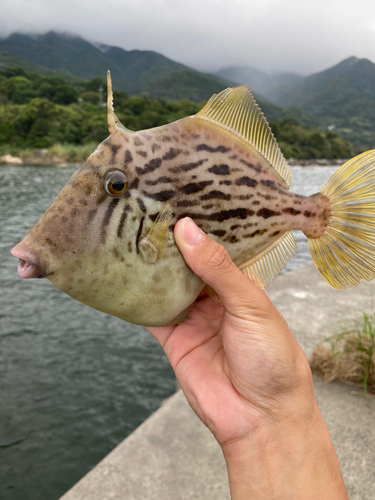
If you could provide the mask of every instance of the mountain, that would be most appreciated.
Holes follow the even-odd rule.
[[[50,70],[41,66],[37,65],[18,56],[10,53],[0,48],[0,71],[7,68],[13,67],[17,67],[29,72],[38,73],[48,75],[54,73]]]
[[[318,121],[320,127],[333,129],[344,138],[352,143],[357,152],[375,148],[375,64],[369,60],[350,57],[331,68],[304,78],[287,86],[281,86],[274,90],[272,101],[277,105],[284,107],[295,107],[310,115],[314,116]]]
[[[257,92],[266,97],[272,96],[272,91],[276,88],[283,85],[289,85],[300,80],[302,77],[294,73],[280,73],[268,74],[250,66],[231,66],[222,69],[215,73],[217,75],[223,78],[236,82],[240,84],[249,86],[252,91]]]
[[[156,52],[135,50],[129,51],[120,48],[97,43],[91,43],[77,36],[61,34],[52,31],[42,35],[31,35],[15,33],[4,39],[0,39],[0,48],[23,59],[54,71],[65,71],[81,78],[92,79],[98,76],[104,78],[108,69],[111,71],[114,88],[126,92],[131,95],[140,95],[145,92],[154,97],[161,97],[166,100],[181,99],[189,99],[197,101],[207,100],[211,95],[233,84],[217,76],[201,73],[168,58]]]

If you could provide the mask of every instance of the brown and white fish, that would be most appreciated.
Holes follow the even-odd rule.
[[[199,114],[153,129],[133,133],[121,125],[113,112],[111,80],[108,74],[108,117],[109,135],[73,176],[46,212],[11,253],[19,259],[18,274],[25,278],[47,278],[56,286],[80,302],[135,324],[155,327],[184,321],[189,307],[204,286],[203,282],[187,267],[174,241],[173,228],[178,219],[189,216],[211,237],[225,246],[234,262],[250,278],[265,286],[275,278],[297,249],[291,230],[302,230],[307,237],[314,261],[323,277],[335,288],[355,287],[361,279],[370,280],[375,276],[375,150],[360,155],[344,164],[326,184],[320,193],[307,197],[290,192],[291,173],[266,121],[246,87],[227,89],[211,98]]]

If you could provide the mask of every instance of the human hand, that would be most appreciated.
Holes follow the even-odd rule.
[[[189,267],[217,292],[224,305],[217,304],[202,294],[192,306],[184,323],[174,326],[148,329],[164,348],[188,401],[198,416],[212,432],[222,448],[227,464],[233,498],[263,498],[296,498],[343,499],[347,498],[336,456],[327,431],[316,405],[313,389],[311,372],[306,357],[281,316],[273,306],[266,293],[250,281],[233,263],[224,248],[202,233],[190,219],[182,219],[175,227],[175,240]],[[316,486],[320,479],[322,488]]]

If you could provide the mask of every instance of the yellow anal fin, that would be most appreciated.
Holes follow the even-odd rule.
[[[259,287],[263,288],[269,285],[277,276],[282,270],[297,250],[297,246],[294,238],[291,232],[286,232],[263,251],[261,255],[244,262],[238,266],[247,277],[256,283]]]
[[[195,117],[212,123],[227,130],[248,143],[266,159],[279,177],[281,183],[288,188],[291,182],[291,171],[263,114],[254,99],[249,88],[244,86],[234,88],[228,88],[217,95],[213,95],[204,108],[197,113]]]
[[[166,250],[168,242],[170,238],[170,232],[168,231],[173,215],[172,209],[170,205],[166,205],[158,215],[147,236],[140,241],[138,247],[143,257],[148,263],[153,264],[162,257]]]
[[[221,299],[218,295],[216,291],[208,285],[206,283],[206,289],[209,296],[211,298],[213,302],[218,304],[223,305],[223,303]]]

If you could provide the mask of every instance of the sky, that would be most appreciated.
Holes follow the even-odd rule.
[[[127,49],[154,50],[172,59],[202,71],[213,72],[231,65],[251,66],[269,73],[284,71],[307,75],[327,68],[350,56],[369,59],[375,62],[375,0],[130,0],[0,0],[0,37],[4,37],[16,31],[31,33],[42,33],[52,30],[77,34],[88,40],[117,46]]]

